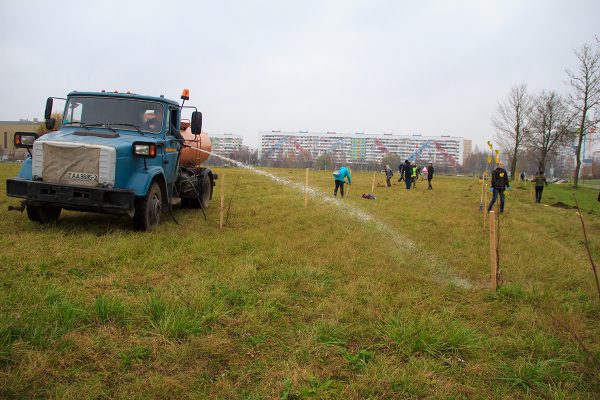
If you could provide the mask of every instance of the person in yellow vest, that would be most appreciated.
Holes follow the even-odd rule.
[[[416,188],[417,172],[417,168],[416,163],[412,163],[411,168],[411,181],[412,187]]]

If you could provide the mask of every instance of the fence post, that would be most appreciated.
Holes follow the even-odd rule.
[[[224,215],[224,186],[225,174],[222,174],[221,178],[220,176],[221,182],[221,186],[220,184],[221,190],[221,195],[220,214],[220,227],[221,231],[223,227]]]
[[[490,244],[490,252],[491,274],[490,276],[491,280],[491,286],[492,290],[496,291],[497,287],[497,247],[496,228],[495,213],[493,210],[488,213],[489,215]]]
[[[305,183],[305,188],[304,186],[305,194],[305,207],[309,206],[308,205],[308,186],[309,172],[309,168],[306,168]]]
[[[484,230],[486,226],[487,214],[488,214],[487,211],[488,206],[487,201],[487,184],[486,186],[484,181],[483,198],[484,198],[483,207],[483,226]]]
[[[373,172],[372,184],[372,188],[371,193],[374,193],[375,180],[376,172]]]

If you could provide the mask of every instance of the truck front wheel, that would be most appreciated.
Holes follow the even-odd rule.
[[[162,210],[162,192],[158,183],[153,182],[147,194],[144,198],[136,198],[135,203],[135,212],[133,220],[134,229],[138,230],[149,231],[153,230],[160,222]]]
[[[53,206],[41,206],[27,205],[27,213],[28,217],[31,221],[36,222],[43,224],[48,224],[55,223],[58,219],[61,213],[61,207]]]

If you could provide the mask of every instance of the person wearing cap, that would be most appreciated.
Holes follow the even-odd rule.
[[[160,132],[162,128],[163,120],[163,113],[162,108],[158,108],[153,111],[152,116],[142,124],[141,129],[150,131],[156,133]]]

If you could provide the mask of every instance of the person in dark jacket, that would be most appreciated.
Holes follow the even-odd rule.
[[[385,165],[385,170],[387,187],[391,187],[391,179],[393,176],[393,172],[389,165]]]
[[[399,182],[403,181],[404,177],[403,176],[403,170],[404,164],[402,163],[400,163],[398,167],[399,178],[398,181]]]
[[[430,162],[427,168],[427,175],[428,185],[428,189],[432,189],[431,181],[432,181],[434,173],[434,168],[431,162]]]
[[[535,193],[536,203],[541,203],[542,194],[544,187],[544,185],[547,186],[547,181],[542,170],[540,170],[535,176],[533,180],[535,183]]]
[[[405,182],[406,188],[408,191],[410,189],[411,185],[412,166],[409,160],[405,160],[405,162],[402,169],[402,174]]]
[[[495,203],[497,199],[498,195],[500,195],[500,213],[504,212],[505,198],[504,192],[507,187],[510,191],[510,188],[507,171],[503,168],[504,164],[503,162],[500,162],[497,167],[492,173],[491,185],[490,190],[493,191],[493,196],[491,201],[488,207],[488,212],[492,210],[492,208]]]

